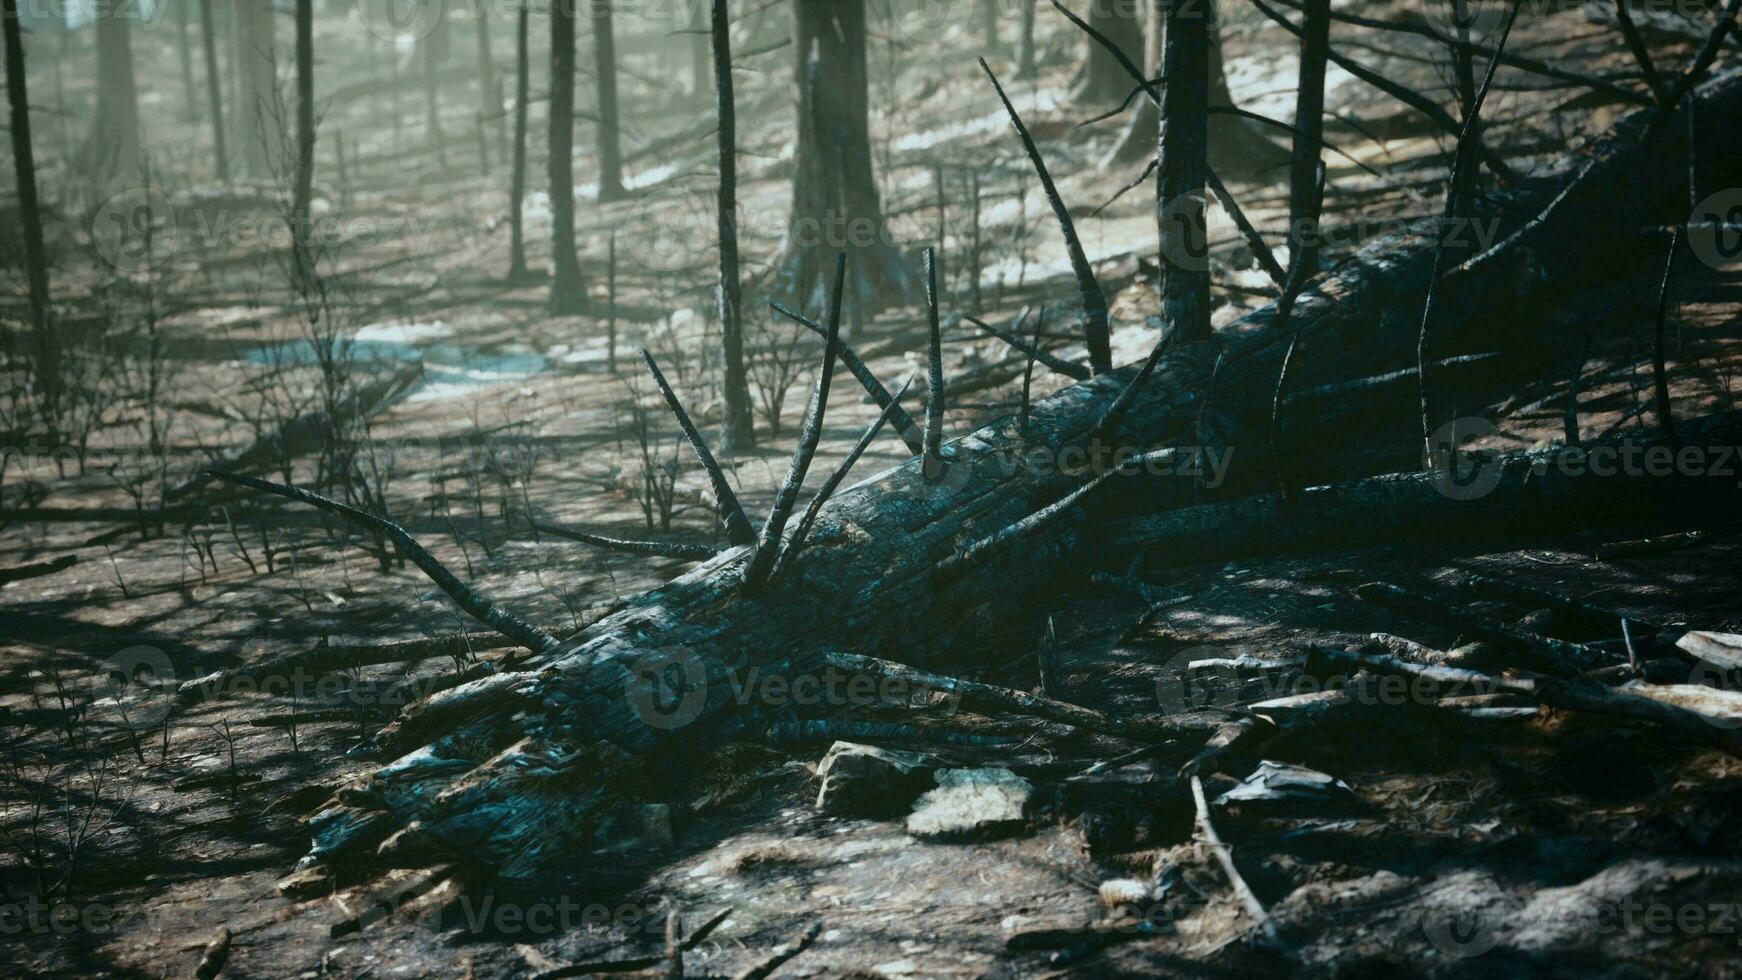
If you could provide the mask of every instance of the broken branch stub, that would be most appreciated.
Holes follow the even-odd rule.
[[[801,433],[785,478],[778,491],[753,553],[743,572],[742,590],[745,594],[756,592],[767,578],[778,556],[784,527],[795,505],[807,471],[819,443],[838,350],[842,302],[845,285],[846,255],[842,252],[837,257],[830,303],[830,314],[822,366],[813,390]]]
[[[695,454],[709,475],[721,519],[726,528],[729,541],[734,545],[745,545],[753,542],[756,536],[723,472],[648,350],[642,349],[640,354]]]
[[[880,409],[890,410],[892,424],[912,455],[919,456],[924,454],[923,434],[919,425],[879,381],[849,344],[841,341],[838,345],[838,357],[860,383]],[[777,312],[823,337],[827,338],[827,329],[816,321],[775,301],[770,301],[769,306]]]

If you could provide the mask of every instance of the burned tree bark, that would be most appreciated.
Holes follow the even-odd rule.
[[[718,128],[717,139],[720,175],[717,202],[717,226],[719,241],[719,269],[718,304],[721,329],[724,415],[723,451],[753,448],[755,439],[744,358],[737,228],[736,120],[729,18],[726,0],[712,0],[711,31]]]
[[[221,78],[212,6],[218,0],[200,0],[202,46],[203,46],[208,107],[213,134],[216,176],[219,183],[229,183],[229,164],[225,140],[225,130],[221,92]]]
[[[527,124],[529,89],[529,11],[523,4],[516,14],[516,72],[510,195],[510,219],[511,231],[509,280],[524,280],[529,275],[525,260],[524,235],[524,212]]]
[[[825,276],[817,257],[842,251],[849,252],[855,308],[864,315],[914,294],[914,275],[890,234],[874,176],[870,150],[865,0],[793,0],[796,80],[799,93],[792,207],[779,263],[793,296],[804,302],[822,299]]]
[[[131,47],[132,9],[120,0],[99,0],[95,8],[96,46],[97,111],[90,146],[89,160],[93,171],[104,178],[136,178],[142,161],[137,93]]]
[[[619,803],[622,781],[686,761],[723,739],[765,731],[782,706],[735,697],[734,673],[752,667],[789,676],[823,670],[830,651],[900,648],[916,663],[933,661],[970,642],[984,620],[1019,615],[1029,601],[1122,514],[1150,513],[1192,502],[1196,481],[1164,474],[1109,480],[1060,519],[1039,524],[1020,549],[999,549],[958,577],[940,583],[934,571],[967,541],[986,541],[1082,488],[1088,475],[1024,463],[1037,451],[1084,450],[1101,414],[1123,388],[1128,371],[1087,380],[1035,405],[1026,436],[1006,417],[954,442],[953,480],[929,484],[917,458],[836,495],[821,511],[808,545],[776,583],[750,598],[739,591],[750,548],[734,547],[516,668],[449,689],[408,709],[375,740],[390,760],[312,819],[314,861],[430,858],[429,848],[457,854],[525,884],[561,875],[594,846],[597,817]],[[1600,230],[1640,226],[1686,214],[1679,145],[1663,138],[1641,140],[1649,121],[1638,114],[1558,168],[1583,175],[1569,192],[1544,179],[1508,196],[1502,232],[1521,235],[1456,294],[1457,311],[1473,344],[1514,335],[1520,310],[1532,297],[1551,298],[1637,263],[1630,241]],[[1361,377],[1407,361],[1414,323],[1385,311],[1420,305],[1432,263],[1437,222],[1380,240],[1311,284],[1294,306],[1294,322],[1319,355],[1307,367],[1314,383]],[[1249,393],[1269,389],[1292,331],[1268,307],[1245,318],[1222,344],[1189,344],[1170,350],[1129,410],[1134,427],[1160,442],[1193,439],[1204,379],[1220,357],[1220,387]],[[1218,438],[1231,445],[1261,444],[1269,407],[1262,398],[1222,398]],[[1371,445],[1376,433],[1344,425],[1316,446],[1321,463],[1358,476],[1352,450]],[[1706,112],[1742,110],[1742,75],[1731,74],[1704,87]],[[1736,170],[1742,133],[1712,131],[1711,159]],[[1413,456],[1413,419],[1403,414],[1396,439]],[[1268,469],[1254,461],[1244,487],[1268,483]],[[1243,487],[1237,472],[1222,493]]]
[[[34,371],[39,388],[51,407],[58,399],[60,384],[60,340],[57,332],[51,328],[49,313],[49,284],[40,206],[38,199],[21,25],[16,0],[3,0],[5,63],[10,112],[10,132],[13,152],[21,230],[25,254],[31,328],[36,349]]]
[[[573,137],[574,124],[575,24],[577,0],[555,0],[551,8],[551,60],[548,132],[549,153],[548,170],[552,220],[552,269],[548,308],[553,315],[574,315],[588,307],[587,295],[577,257],[574,221]]]
[[[625,195],[620,144],[620,119],[617,80],[617,63],[612,5],[610,0],[590,0],[594,48],[595,81],[598,113],[597,132],[599,168],[598,181],[598,201],[605,202],[622,199]]]
[[[310,207],[316,136],[314,103],[313,0],[296,0],[295,15],[296,113],[296,158],[291,221],[294,272],[299,289],[307,289],[309,276],[313,273],[313,257],[309,243]]]
[[[1209,60],[1209,21],[1202,8],[1189,0],[1164,0],[1165,24],[1162,67],[1166,78],[1159,113],[1157,216],[1161,258],[1161,301],[1166,343],[1189,343],[1209,339],[1211,332],[1206,205]]]
[[[1322,199],[1317,190],[1323,131],[1324,97],[1330,26],[1330,0],[1306,0],[1304,34],[1300,46],[1300,63],[1294,121],[1295,132],[1290,165],[1290,236],[1301,245],[1301,269],[1308,277],[1318,272],[1318,251],[1314,244],[1317,239]]]

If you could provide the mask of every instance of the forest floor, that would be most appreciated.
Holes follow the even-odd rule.
[[[730,975],[818,921],[823,934],[782,976],[1235,974],[1290,965],[1246,937],[1251,928],[1202,849],[1188,842],[1191,801],[1151,801],[1154,825],[1108,829],[1095,815],[1059,808],[1005,838],[949,845],[916,841],[896,822],[832,818],[813,807],[824,744],[722,748],[662,839],[625,852],[596,887],[570,895],[487,896],[425,869],[288,898],[276,887],[308,849],[304,817],[366,763],[346,757],[403,699],[402,682],[429,684],[489,651],[350,670],[305,703],[243,692],[173,711],[168,695],[113,685],[143,663],[162,685],[312,647],[440,637],[476,628],[411,567],[388,570],[315,513],[208,486],[159,523],[128,491],[182,477],[262,433],[267,385],[309,376],[307,342],[268,249],[218,241],[184,222],[165,258],[112,279],[63,279],[93,323],[148,298],[162,310],[164,398],[148,412],[173,434],[161,452],[147,450],[140,417],[98,427],[83,465],[49,449],[15,456],[6,477],[0,568],[76,555],[77,564],[0,590],[0,720],[8,746],[0,960],[27,975],[187,975],[219,927],[231,930],[230,976],[527,976],[586,961],[660,952],[670,906],[692,927],[729,908],[732,915],[689,955],[691,970]],[[480,177],[461,84],[453,85],[444,162],[418,143],[422,108],[408,89],[399,124],[381,125],[380,99],[335,101],[322,130],[352,141],[346,183],[323,171],[321,201],[369,243],[334,254],[329,281],[364,374],[420,363],[423,379],[372,417],[369,435],[391,512],[476,590],[552,629],[575,629],[622,597],[669,581],[685,564],[599,550],[534,532],[528,518],[610,534],[718,543],[705,486],[634,356],[647,346],[710,432],[720,417],[710,351],[711,126],[705,109],[682,113],[646,94],[630,115],[651,120],[629,160],[635,199],[578,209],[583,265],[600,309],[616,239],[615,372],[601,315],[547,317],[542,281],[507,282],[506,166]],[[1425,729],[1406,711],[1312,744],[1274,744],[1269,758],[1330,773],[1351,789],[1337,800],[1218,808],[1219,828],[1301,964],[1334,973],[1724,975],[1742,938],[1742,766],[1685,737],[1549,712]],[[1355,581],[1425,582],[1470,569],[1505,574],[1659,626],[1741,631],[1742,546],[1725,530],[1674,554],[1597,562],[1596,545],[1654,530],[1608,526],[1536,548],[1475,554],[1412,545],[1134,575],[1181,601],[1159,607],[1063,581],[1051,603],[1066,699],[1109,710],[1154,706],[1188,659],[1247,654],[1279,662],[1305,644],[1391,631],[1444,650],[1459,638],[1354,599]],[[873,122],[886,209],[921,241],[938,222],[937,167],[945,170],[946,306],[1006,325],[1025,307],[1048,309],[1049,349],[1081,361],[1068,268],[1049,213],[993,96],[969,61],[903,65]],[[1458,382],[1458,398],[1500,427],[1488,444],[1512,449],[1558,441],[1574,356],[1586,349],[1580,421],[1588,435],[1644,430],[1661,246],[1642,247],[1638,275],[1551,309],[1519,310],[1520,365]],[[1040,79],[1004,82],[1040,141],[1114,304],[1116,363],[1137,360],[1155,343],[1155,219],[1148,185],[1090,216],[1141,168],[1097,168],[1120,129],[1068,101],[1073,40],[1049,35]],[[1384,179],[1329,156],[1333,261],[1405,220],[1439,212],[1448,145],[1393,103],[1332,69],[1333,141]],[[790,453],[820,345],[763,308],[755,287],[746,302],[760,401],[759,446],[723,458],[748,513],[765,514]],[[1671,394],[1688,416],[1733,409],[1731,374],[1742,361],[1742,290],[1732,270],[1698,268],[1677,279]],[[786,52],[763,56],[742,97],[743,204],[749,272],[767,268],[788,203]],[[1624,109],[1573,89],[1514,86],[1496,94],[1493,141],[1529,174],[1606,128]],[[1096,920],[1100,882],[1179,868],[1155,931],[1064,956],[1011,947],[1012,936]],[[946,334],[949,432],[960,435],[1015,408],[1026,361],[960,322]],[[951,762],[1009,767],[1041,783],[1120,753],[1124,744],[1040,723],[989,720],[1015,747],[925,747]],[[1272,27],[1229,31],[1229,82],[1243,107],[1288,117],[1294,58]],[[1611,30],[1567,11],[1521,26],[1511,48],[1579,71],[1623,73],[1631,64]],[[924,362],[924,315],[911,301],[872,316],[850,341],[890,388]],[[1219,324],[1261,305],[1272,291],[1220,211],[1211,218]],[[1401,34],[1354,46],[1367,63],[1436,95],[1446,87],[1432,44]],[[968,674],[1031,689],[1035,637],[993,636]],[[813,486],[877,414],[855,388],[832,403]],[[1286,176],[1275,168],[1231,183],[1244,208],[1268,230],[1283,227]],[[40,839],[67,884],[53,909],[31,901],[30,842]],[[262,222],[273,189],[233,190],[209,212]],[[548,204],[536,191],[528,200],[529,265],[544,267]],[[1375,424],[1375,438],[1409,439],[1414,387],[1398,385],[1395,419]],[[1109,780],[1135,787],[1190,755],[1170,748]],[[860,479],[907,458],[886,433],[857,466]],[[674,472],[669,528],[644,487]],[[1413,350],[1375,357],[1376,372],[1410,366]],[[1036,369],[1036,397],[1070,382]],[[169,185],[178,205],[213,188]],[[1683,57],[1688,38],[1653,37]],[[971,208],[970,169],[986,200]],[[1299,386],[1316,384],[1308,351]]]

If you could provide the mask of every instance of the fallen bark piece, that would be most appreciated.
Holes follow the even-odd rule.
[[[221,926],[203,952],[194,974],[197,980],[214,980],[224,968],[228,961],[232,939],[231,932],[228,927]]]
[[[1655,684],[1644,681],[1635,681],[1621,686],[1618,690],[1695,713],[1709,724],[1721,729],[1742,729],[1742,692],[1733,691],[1696,684]]]
[[[1742,669],[1742,634],[1721,633],[1702,631],[1690,631],[1676,641],[1676,646],[1695,658],[1724,670]]]
[[[948,841],[980,838],[1013,832],[1026,826],[1029,806],[1034,796],[1034,785],[1027,780],[1003,768],[943,769],[936,772],[937,788],[922,794],[906,821],[906,832],[923,840]]]
[[[817,768],[822,781],[816,802],[817,809],[835,815],[875,817],[888,816],[909,809],[913,801],[933,783],[933,776],[939,765],[936,759],[928,755],[842,741],[834,743]]]
[[[1703,530],[1693,530],[1679,533],[1607,543],[1597,547],[1594,554],[1595,560],[1601,562],[1666,553],[1694,546],[1704,541],[1708,533]]]
[[[1333,776],[1297,765],[1263,760],[1255,771],[1240,783],[1219,796],[1214,802],[1218,808],[1232,803],[1245,805],[1296,801],[1329,802],[1352,798],[1355,792],[1347,783]]]

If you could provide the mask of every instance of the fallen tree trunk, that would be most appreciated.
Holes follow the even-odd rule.
[[[1117,429],[1098,446],[1089,437],[1134,370],[1094,377],[1034,405],[1026,430],[1007,417],[952,442],[944,453],[945,471],[928,477],[917,457],[833,496],[810,534],[805,552],[752,598],[741,594],[746,546],[729,549],[556,646],[501,672],[444,691],[408,708],[376,738],[391,760],[312,819],[312,860],[351,859],[371,851],[390,859],[431,860],[430,845],[492,867],[508,881],[572,874],[592,847],[599,815],[623,798],[625,785],[659,785],[660,778],[725,739],[764,730],[793,711],[745,676],[820,676],[831,650],[851,650],[915,663],[935,662],[971,640],[990,622],[1011,621],[1089,539],[1083,525],[1168,506],[1187,506],[1198,488],[1180,473],[1112,480],[1064,520],[1038,522],[1019,547],[1002,548],[958,576],[940,582],[934,568],[972,542],[982,541],[1075,491],[1094,474],[1068,463],[1108,457],[1120,440],[1139,451],[1189,440],[1201,429],[1199,408],[1213,365],[1222,362],[1210,426],[1243,460],[1248,447],[1265,447],[1270,392],[1289,337],[1299,336],[1303,388],[1370,376],[1410,364],[1436,238],[1429,226],[1380,241],[1314,281],[1296,303],[1286,331],[1265,308],[1224,329],[1221,339],[1165,352]],[[1559,171],[1584,176],[1516,245],[1484,262],[1484,276],[1467,276],[1446,300],[1443,322],[1461,324],[1459,343],[1489,351],[1518,335],[1516,316],[1541,293],[1560,294],[1631,264],[1627,237],[1604,232],[1663,220],[1676,220],[1685,208],[1679,145],[1674,139],[1642,139],[1648,118],[1633,116]],[[1500,230],[1507,235],[1554,200],[1563,182],[1534,180],[1507,197]],[[1221,492],[1267,488],[1271,469],[1263,448],[1253,448]],[[1702,112],[1742,112],[1742,72],[1703,88]],[[1742,132],[1708,126],[1700,158],[1737,166]],[[1372,427],[1344,435],[1348,443],[1372,438]],[[1413,429],[1413,418],[1398,419],[1401,432]]]

